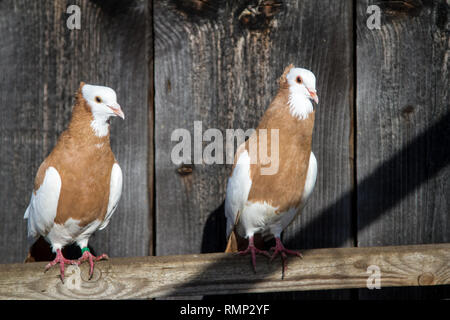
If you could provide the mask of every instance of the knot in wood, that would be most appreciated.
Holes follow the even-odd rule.
[[[415,110],[414,106],[410,105],[406,105],[401,111],[401,114],[402,118],[408,121],[409,121]]]
[[[424,5],[421,0],[407,0],[403,1],[388,1],[377,4],[381,7],[385,15],[393,18],[400,17],[413,17],[418,16],[422,10]]]
[[[434,279],[434,275],[431,273],[426,272],[426,273],[421,274],[418,278],[418,284],[421,286],[429,285],[433,284]]]
[[[265,29],[269,27],[271,21],[275,15],[281,11],[283,4],[281,1],[271,0],[260,0],[255,3],[250,4],[245,7],[238,17],[238,19],[242,25],[252,30],[261,29]]]
[[[217,19],[220,7],[225,5],[225,2],[222,0],[172,0],[176,7],[178,11],[183,15],[191,19],[198,20],[198,18],[205,19],[209,19],[213,20]]]
[[[102,273],[99,267],[94,267],[93,273],[91,279],[89,273],[90,272],[89,268],[83,268],[82,272],[81,273],[81,279],[85,282],[95,282],[100,280],[102,276]]]
[[[178,168],[176,169],[177,173],[181,176],[186,176],[192,174],[194,167],[194,165],[192,164],[183,164]]]
[[[363,260],[357,260],[359,261],[355,261],[353,265],[355,268],[360,269],[366,270],[368,267],[368,263]]]

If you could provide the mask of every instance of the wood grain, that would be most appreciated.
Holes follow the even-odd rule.
[[[283,280],[281,278],[281,263],[277,261],[270,264],[266,258],[257,256],[257,272],[255,275],[247,258],[224,253],[156,257],[118,258],[97,263],[92,280],[88,280],[88,265],[84,264],[80,267],[68,266],[66,274],[66,279],[64,285],[59,278],[59,268],[53,268],[44,273],[44,263],[0,265],[0,299],[137,299],[184,295],[228,294],[247,292],[268,292],[348,288],[366,288],[368,276],[372,273],[367,273],[368,266],[377,265],[380,269],[381,287],[400,286],[430,286],[450,284],[450,244],[357,248],[315,249],[304,251],[304,259],[296,258],[289,259],[289,268]]]
[[[26,233],[26,223],[23,216],[29,201],[37,168],[54,146],[59,135],[66,127],[70,118],[73,96],[81,81],[109,86],[116,90],[118,99],[126,115],[125,121],[112,120],[111,146],[124,172],[124,185],[122,198],[109,226],[103,231],[91,238],[90,244],[98,251],[105,251],[111,256],[148,255],[152,227],[150,226],[147,172],[148,157],[151,153],[148,137],[148,89],[152,84],[148,69],[149,26],[148,11],[135,5],[134,1],[111,2],[98,4],[90,1],[42,1],[0,1],[0,8],[0,110],[0,178],[0,201],[2,205],[0,209],[0,263],[23,262],[27,252]],[[66,9],[69,4],[78,4],[81,10],[81,30],[69,30],[66,26]]]
[[[448,146],[450,142],[450,110],[448,100],[449,87],[448,66],[449,47],[448,28],[443,20],[447,21],[449,5],[444,1],[387,1],[379,4],[382,12],[381,30],[369,30],[366,26],[366,9],[371,1],[357,1],[357,149],[357,178],[358,246],[369,246],[450,242],[450,223],[449,216],[450,202],[448,181],[450,177],[450,152]],[[419,299],[430,295],[419,291],[414,294],[407,294],[393,290],[384,293],[381,298],[409,297]],[[370,294],[363,292],[361,298],[371,298]]]

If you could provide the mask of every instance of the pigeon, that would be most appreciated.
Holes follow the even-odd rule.
[[[236,152],[231,173],[227,182],[225,205],[225,213],[227,221],[227,234],[228,240],[226,252],[233,252],[243,255],[250,254],[254,270],[256,273],[256,254],[267,256],[272,260],[280,254],[283,267],[283,276],[287,266],[287,254],[301,257],[302,253],[284,248],[280,237],[281,233],[301,211],[314,188],[317,175],[317,161],[311,149],[315,112],[313,101],[318,104],[315,75],[310,71],[302,68],[295,68],[291,63],[285,70],[279,81],[279,90],[260,121],[258,126],[249,139],[240,145]],[[271,138],[274,128],[278,135],[278,153],[273,161],[277,161],[276,171],[269,173],[265,173],[261,170],[272,164],[260,158],[255,151],[264,148],[272,151]],[[275,238],[275,246],[269,250],[274,253],[259,249],[256,240],[264,241]],[[264,130],[267,136],[266,140],[260,137]],[[257,148],[252,147],[252,142],[257,144]]]
[[[24,215],[27,220],[28,238],[31,243],[41,236],[49,243],[56,257],[45,267],[45,271],[59,263],[61,279],[64,283],[64,264],[80,264],[84,261],[89,261],[90,267],[90,278],[93,274],[94,262],[109,257],[105,254],[96,257],[89,251],[88,244],[89,237],[97,230],[103,230],[108,224],[112,215],[116,209],[122,192],[122,171],[110,147],[110,117],[118,116],[124,120],[124,114],[120,106],[117,102],[115,91],[109,87],[86,84],[81,81],[72,110],[71,120],[67,128],[60,136],[54,148],[40,166],[36,175],[30,202]],[[67,260],[62,253],[62,248],[75,242],[81,249],[82,256],[77,260]]]

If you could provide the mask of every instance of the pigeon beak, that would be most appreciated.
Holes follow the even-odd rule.
[[[116,104],[113,106],[108,106],[114,113],[116,115],[123,119],[125,118],[123,111],[121,109],[120,105]]]
[[[316,102],[317,105],[319,102],[319,101],[316,90],[312,90],[308,89],[308,91],[312,100]]]

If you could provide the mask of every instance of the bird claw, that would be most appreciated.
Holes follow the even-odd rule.
[[[269,258],[270,258],[270,254],[266,251],[265,250],[261,250],[257,248],[253,245],[249,245],[245,250],[237,252],[237,254],[242,255],[246,255],[250,253],[252,257],[252,263],[255,274],[256,272],[256,254],[261,254]]]
[[[60,276],[63,283],[64,281],[64,276],[65,264],[69,264],[76,265],[77,263],[77,261],[71,260],[64,258],[60,249],[57,249],[57,251],[55,259],[46,265],[44,272],[46,272],[53,266],[59,263],[60,265]]]
[[[274,252],[270,258],[270,261],[274,261],[272,260],[279,254],[281,254],[282,258],[287,258],[287,256],[286,254],[298,256],[298,257],[303,258],[303,256],[300,252],[292,250],[286,249],[277,249],[274,247],[273,247],[269,250],[274,251]]]
[[[283,270],[283,278],[287,268],[287,255],[292,255],[297,256],[301,258],[303,258],[303,256],[300,252],[293,250],[286,249],[279,238],[276,238],[276,245],[269,250],[273,251],[272,250],[274,251],[271,257],[270,258],[270,262],[272,262],[277,255],[280,255],[282,260]]]
[[[89,279],[91,279],[93,274],[94,274],[94,261],[107,260],[109,259],[108,255],[106,254],[105,253],[97,257],[88,251],[85,251],[81,257],[76,262],[77,266],[78,265],[82,264],[84,261],[89,261]]]
[[[94,261],[96,261],[103,260],[103,259],[107,260],[109,259],[108,255],[104,254],[101,255],[96,257],[91,253],[89,251],[85,251],[82,255],[76,262],[77,265],[79,266],[82,262],[87,261],[89,261],[90,267],[89,279],[91,279],[93,274],[94,265]]]

